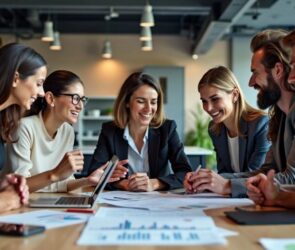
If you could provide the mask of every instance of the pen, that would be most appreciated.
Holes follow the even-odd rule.
[[[202,165],[200,163],[198,166],[192,174],[191,176],[190,174],[189,181],[190,183],[191,181],[191,187],[193,185],[192,181],[192,177],[196,174],[197,174],[200,169],[201,169]],[[191,194],[191,192],[186,192],[188,191],[184,192],[187,194]],[[195,190],[194,192],[196,192]]]
[[[202,165],[200,163],[194,172],[195,174],[201,169]]]
[[[202,165],[200,163],[193,173],[190,178],[190,180],[192,176],[193,178],[193,175],[197,174],[200,169],[201,169]]]
[[[68,208],[70,209],[66,209],[66,212],[81,213],[95,214],[96,211],[92,209],[86,209],[72,208]]]

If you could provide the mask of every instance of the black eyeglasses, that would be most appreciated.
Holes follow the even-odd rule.
[[[87,104],[88,98],[84,96],[82,97],[81,97],[77,94],[70,94],[65,93],[61,94],[57,94],[60,96],[60,95],[69,96],[72,98],[72,104],[77,105],[80,103],[81,100],[84,106]]]

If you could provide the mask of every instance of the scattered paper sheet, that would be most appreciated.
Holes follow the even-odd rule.
[[[289,238],[281,239],[283,238],[278,239],[270,238],[261,238],[259,241],[264,248],[264,249],[269,250],[295,250],[295,238]]]
[[[127,208],[109,207],[100,207],[97,212],[95,216],[98,217],[104,217],[109,218],[118,217],[120,218],[124,217],[128,218],[129,216],[136,217],[167,217],[172,218],[187,217],[206,216],[206,214],[201,210],[200,209],[188,210],[182,211],[184,210],[178,210],[160,211],[156,211],[140,209]]]
[[[239,233],[238,232],[229,230],[224,228],[218,227],[217,226],[218,233],[224,237],[237,236]]]
[[[155,217],[142,217],[129,215],[128,218],[111,217],[112,219],[105,217],[95,217],[89,220],[78,242],[79,245],[185,245],[218,244],[225,244],[226,242],[225,238],[218,234],[212,218],[206,216],[190,218],[177,217],[172,220],[168,217],[163,217],[159,216]]]
[[[35,210],[37,211],[27,212],[23,213],[4,216],[0,216],[0,222],[9,223],[14,223],[34,225],[43,226],[47,229],[55,228],[60,227],[86,222],[90,216],[85,214],[75,213],[71,213],[59,211],[49,210]]]
[[[180,209],[178,210],[199,209],[207,209],[225,207],[234,206],[238,206],[253,205],[254,203],[249,199],[234,198],[212,197],[198,197],[196,194],[195,196],[174,194],[168,193],[153,192],[149,193],[140,193],[121,191],[104,192],[97,200],[100,203],[104,203],[119,207],[136,208],[147,209],[155,211],[166,211]]]

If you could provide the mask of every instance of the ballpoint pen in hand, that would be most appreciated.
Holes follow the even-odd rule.
[[[202,165],[200,163],[194,172],[194,174],[197,174],[200,169],[201,169]]]
[[[194,176],[192,175],[196,175],[201,168],[202,166],[200,163],[198,166],[192,174],[190,178]]]

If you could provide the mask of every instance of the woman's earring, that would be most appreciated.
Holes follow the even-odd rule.
[[[51,105],[52,109],[54,107],[54,103],[52,103]]]

